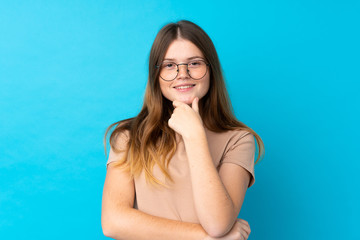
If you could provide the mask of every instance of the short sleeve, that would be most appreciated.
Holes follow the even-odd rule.
[[[220,164],[225,163],[231,163],[236,164],[242,167],[248,171],[251,175],[251,177],[248,188],[254,184],[255,180],[254,162],[255,156],[255,141],[254,136],[252,133],[241,131],[237,131],[235,135],[230,139],[226,148],[225,153],[222,160],[221,160]]]
[[[106,164],[106,168],[107,168],[109,163],[118,161],[122,160],[125,154],[128,140],[129,139],[129,135],[128,131],[123,132],[119,133],[116,139],[115,143],[116,145],[114,150],[112,146],[110,146],[109,156]]]

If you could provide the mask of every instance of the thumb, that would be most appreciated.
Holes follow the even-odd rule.
[[[195,112],[199,113],[199,109],[198,105],[199,99],[198,97],[195,97],[192,103],[192,108]]]

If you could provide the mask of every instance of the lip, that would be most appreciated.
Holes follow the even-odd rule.
[[[173,87],[174,88],[184,86],[189,86],[190,85],[194,86],[197,84],[192,84],[186,83],[188,84],[180,84]]]
[[[192,89],[196,86],[196,84],[192,84],[186,83],[188,84],[180,84],[173,87],[175,90],[182,92],[190,91]],[[181,87],[182,86],[192,86],[188,88],[178,89],[177,88],[177,87]]]

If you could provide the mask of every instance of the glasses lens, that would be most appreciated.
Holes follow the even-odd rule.
[[[188,68],[190,77],[194,79],[200,79],[204,77],[207,71],[207,66],[205,62],[200,60],[196,60],[188,63]]]
[[[162,63],[160,69],[160,77],[165,80],[174,80],[177,75],[177,65],[174,63],[168,62],[166,63]]]
[[[199,79],[203,78],[206,74],[207,70],[207,66],[205,62],[201,60],[196,60],[189,62],[187,65],[188,73],[191,78],[196,80]],[[177,77],[178,71],[178,67],[176,63],[170,62],[165,62],[161,64],[160,69],[160,77],[165,80],[169,81],[173,80]]]

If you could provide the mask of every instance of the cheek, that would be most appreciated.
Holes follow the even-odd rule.
[[[204,96],[209,90],[210,86],[210,79],[208,79],[204,82],[203,88],[203,92]]]
[[[170,84],[163,81],[159,80],[159,83],[162,94],[166,97],[167,94],[169,90]]]
[[[162,93],[165,89],[165,87],[163,82],[159,79],[159,85]]]

